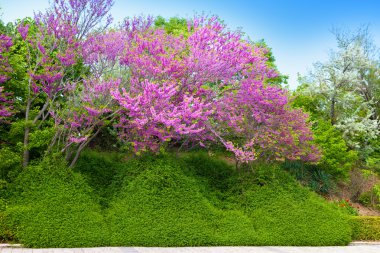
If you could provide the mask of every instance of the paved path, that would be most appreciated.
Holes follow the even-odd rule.
[[[44,249],[31,249],[11,247],[0,246],[0,252],[3,253],[101,253],[105,252],[116,253],[380,253],[380,244],[355,244],[344,247],[192,247],[170,248],[144,247],[109,247],[87,248]]]

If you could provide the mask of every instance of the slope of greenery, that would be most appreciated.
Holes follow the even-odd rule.
[[[222,245],[241,245],[250,244],[250,241],[255,241],[255,233],[252,222],[241,210],[221,210],[212,205],[199,190],[199,182],[184,174],[180,167],[168,159],[145,162],[139,165],[143,167],[143,171],[134,178],[125,177],[120,193],[111,203],[106,217],[111,225],[111,245],[120,245],[167,246]]]
[[[21,243],[29,247],[83,247],[98,246],[107,244],[105,240],[107,227],[104,221],[98,201],[88,184],[80,174],[67,171],[64,165],[54,165],[43,163],[38,166],[31,166],[24,170],[13,185],[12,194],[9,205],[5,213],[7,230],[13,230],[13,237]]]
[[[221,168],[227,166],[220,161],[216,161],[204,156],[196,155],[186,159],[190,168],[194,168],[198,175],[203,174],[205,178],[210,178],[209,186],[214,184],[214,189],[221,186],[219,199],[228,207],[241,210],[252,220],[257,237],[251,244],[256,245],[338,245],[347,244],[350,240],[350,229],[346,218],[336,211],[335,207],[330,205],[317,195],[304,188],[287,173],[275,165],[261,164],[256,165],[253,170],[237,175],[233,170],[229,176],[227,172],[221,173]],[[214,172],[205,168],[215,168]]]
[[[237,173],[233,167],[220,160],[209,157],[204,153],[184,154],[179,156],[164,155],[157,157],[130,158],[125,161],[120,156],[103,153],[85,152],[73,171],[66,169],[64,165],[52,166],[46,163],[26,169],[20,175],[11,189],[12,193],[5,213],[6,225],[5,229],[13,231],[15,239],[30,247],[76,247],[105,245],[164,246],[235,245],[345,245],[351,241],[351,229],[348,217],[316,195],[296,182],[288,173],[273,165],[257,165],[253,170]]]

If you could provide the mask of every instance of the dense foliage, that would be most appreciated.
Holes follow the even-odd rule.
[[[364,240],[368,241],[371,240],[376,241],[380,240],[380,217],[376,216],[361,216],[359,217],[352,217],[353,236],[353,240]]]
[[[294,93],[293,106],[302,108],[310,114],[315,143],[319,146],[322,152],[321,160],[318,165],[321,171],[330,175],[334,181],[340,183],[344,179],[346,186],[341,192],[349,191],[349,195],[344,196],[372,208],[378,208],[379,201],[376,195],[376,190],[378,186],[377,179],[380,171],[379,162],[379,100],[380,70],[379,51],[371,37],[368,27],[362,27],[355,32],[339,30],[333,30],[337,41],[337,50],[331,50],[328,60],[324,62],[317,62],[311,72],[306,76],[300,78],[300,85]],[[340,195],[345,193],[336,193]]]
[[[365,28],[353,34],[335,31],[339,49],[332,52],[328,61],[316,63],[311,73],[300,79],[300,86],[293,93],[281,87],[288,78],[279,73],[271,50],[263,40],[254,42],[246,38],[240,30],[233,31],[217,17],[196,16],[191,19],[141,17],[128,18],[114,27],[109,13],[113,0],[54,0],[46,11],[7,25],[0,23],[0,240],[17,240],[29,247],[76,247],[104,245],[174,246],[221,245],[345,245],[351,240],[351,228],[347,215],[358,214],[350,200],[375,208],[380,208],[380,186],[377,179],[380,169],[379,112],[380,81],[378,51]],[[356,238],[364,238],[367,230],[377,239],[376,230],[365,219],[352,222]],[[310,190],[327,197],[344,199],[330,205]],[[214,152],[221,153],[224,160],[234,163],[235,168],[213,157]],[[192,149],[207,149],[208,155],[187,153]]]
[[[134,158],[124,161],[122,157],[94,152],[85,152],[73,171],[65,171],[56,160],[53,165],[46,163],[30,167],[19,175],[12,191],[13,196],[6,211],[6,231],[23,244],[33,247],[77,247],[103,245],[168,246],[231,245],[345,245],[351,240],[351,231],[348,216],[307,189],[302,187],[289,175],[275,166],[261,165],[256,166],[254,174],[249,173],[243,174],[236,172],[233,167],[218,159],[209,157],[207,153],[183,154],[179,157],[169,156]]]
[[[43,163],[37,166],[31,166],[20,174],[14,184],[15,189],[11,189],[12,193],[11,202],[5,213],[5,226],[7,229],[8,237],[18,240],[28,247],[90,247],[104,245],[106,244],[104,232],[105,228],[104,219],[100,212],[100,206],[87,183],[81,175],[65,171],[64,165],[59,166],[59,161],[53,165]]]
[[[23,124],[24,131],[22,135],[23,167],[27,166],[30,160],[30,152],[33,148],[33,135],[43,133],[46,138],[43,142],[46,153],[62,152],[73,167],[82,151],[105,127],[113,128],[120,141],[137,152],[148,151],[158,152],[165,145],[198,145],[206,147],[219,142],[228,150],[233,152],[238,161],[246,162],[258,159],[298,159],[315,162],[319,160],[319,152],[312,142],[312,136],[306,115],[300,109],[291,109],[287,92],[273,83],[278,74],[265,44],[253,43],[245,39],[239,31],[232,31],[215,17],[195,17],[189,20],[172,19],[169,23],[162,22],[162,18],[129,18],[119,27],[107,30],[100,21],[106,17],[112,2],[101,0],[89,0],[78,2],[58,0],[44,13],[38,13],[35,18],[19,21],[11,37],[5,35],[1,37],[2,63],[1,93],[2,100],[1,117],[8,119],[10,124]],[[23,94],[18,98],[5,90],[14,82],[14,77],[8,73],[13,66],[11,59],[18,49],[11,49],[12,44],[23,48],[23,56],[14,64],[26,66],[22,84]],[[12,105],[13,100],[19,103],[19,112]],[[175,26],[185,33],[175,32]]]
[[[333,128],[339,131],[349,149],[358,152],[359,158],[362,161],[369,164],[368,160],[376,159],[378,151],[377,145],[379,133],[379,123],[378,118],[379,102],[379,56],[377,47],[373,42],[367,28],[361,28],[355,33],[349,32],[345,32],[338,30],[334,32],[336,36],[337,42],[338,50],[332,51],[328,61],[316,63],[312,72],[307,76],[301,79],[302,84],[295,93],[297,97],[294,104],[311,113],[311,117],[315,120],[325,121],[324,126],[328,120]]]

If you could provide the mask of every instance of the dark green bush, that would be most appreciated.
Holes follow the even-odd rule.
[[[30,166],[21,173],[15,183],[12,200],[6,211],[7,219],[7,224],[12,227],[15,233],[15,237],[26,246],[31,247],[85,247],[106,245],[107,243],[105,239],[107,228],[102,216],[99,205],[94,197],[91,189],[81,175],[67,170],[65,166],[59,163],[54,166],[46,163],[43,163],[38,166]]]
[[[376,241],[380,240],[380,217],[376,216],[356,216],[351,218],[351,223],[353,232],[352,237],[353,240],[372,240]]]
[[[286,170],[304,185],[308,187],[313,191],[323,195],[329,194],[335,187],[335,183],[332,176],[326,172],[322,164],[316,165],[310,164],[306,164],[301,161],[292,161],[286,160],[281,166]]]

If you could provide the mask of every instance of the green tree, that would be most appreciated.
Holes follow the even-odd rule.
[[[348,178],[348,173],[353,167],[355,163],[358,159],[358,155],[356,151],[350,150],[342,136],[341,132],[333,126],[328,121],[320,120],[315,122],[312,128],[313,130],[315,143],[317,143],[322,150],[322,157],[318,165],[326,172],[339,179],[344,179]]]
[[[183,18],[176,17],[172,17],[168,20],[167,20],[161,16],[158,16],[155,20],[154,25],[155,23],[155,27],[160,28],[164,28],[167,33],[170,34],[177,36],[183,35],[184,37],[188,37],[189,33],[188,23],[187,19]]]
[[[265,48],[266,49],[266,53],[265,55],[268,59],[266,63],[268,67],[275,70],[278,74],[276,77],[268,78],[266,81],[267,84],[278,86],[280,87],[288,84],[288,76],[286,75],[281,74],[278,70],[276,63],[276,61],[271,48],[268,46],[264,39],[252,43],[257,47]]]

